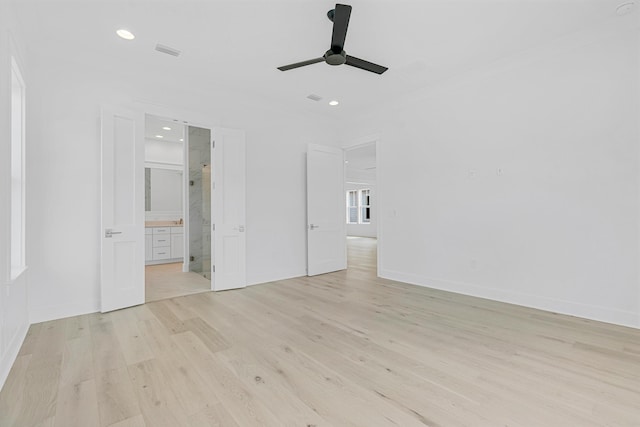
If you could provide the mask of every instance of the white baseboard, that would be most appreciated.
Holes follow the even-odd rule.
[[[12,338],[3,357],[0,361],[0,390],[1,390],[17,357],[20,349],[23,343],[29,328],[30,324],[23,324],[16,332]]]
[[[285,272],[275,275],[266,276],[262,277],[254,278],[248,281],[247,286],[250,286],[263,284],[278,281],[290,279],[305,276],[307,275],[306,271],[302,270],[302,271],[289,272]]]
[[[53,320],[93,313],[100,311],[99,303],[95,301],[88,301],[86,302],[44,307],[30,307],[30,322],[33,324]]]
[[[508,291],[501,289],[491,288],[474,284],[437,279],[385,269],[379,270],[379,276],[383,278],[435,289],[507,303],[533,308],[556,313],[574,316],[592,320],[640,329],[640,313],[584,304],[534,295]]]

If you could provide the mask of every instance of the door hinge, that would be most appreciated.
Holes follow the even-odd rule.
[[[216,186],[215,182],[212,182],[212,189],[215,190]]]
[[[216,148],[215,147],[215,140],[212,140],[211,145],[212,143],[212,149]]]
[[[215,224],[212,224],[212,231],[215,231]]]
[[[215,265],[212,265],[212,272],[215,272]]]

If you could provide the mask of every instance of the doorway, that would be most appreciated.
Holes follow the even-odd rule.
[[[211,290],[210,260],[211,236],[211,178],[210,130],[190,126],[165,118],[147,115],[145,119],[145,301],[148,302],[203,292]]]
[[[377,220],[378,216],[377,185],[377,143],[373,141],[345,149],[345,192],[346,208],[345,217],[347,232],[347,254],[348,268],[358,268],[371,270],[377,273],[377,247],[378,229]]]
[[[167,238],[183,242],[182,273],[190,273],[184,265],[189,257],[188,247],[189,221],[186,221],[186,210],[182,208],[183,224],[175,223],[175,218],[163,218],[169,222],[163,230],[152,232],[148,238],[145,221],[145,118],[152,115],[156,118],[181,116],[181,114],[160,106],[145,103],[141,105],[121,106],[101,106],[101,227],[103,235],[101,242],[100,311],[106,312],[141,304],[148,300],[145,296],[145,250],[150,239],[153,252],[155,240],[159,255],[167,257]],[[245,191],[246,186],[245,163],[245,134],[243,130],[207,127],[212,137],[209,141],[212,180],[211,185],[211,276],[210,284],[208,290],[218,291],[246,287]],[[188,161],[185,155],[182,159],[183,205],[188,207],[187,177],[184,166]],[[174,129],[169,123],[191,126],[190,122],[164,119],[163,127]],[[147,135],[151,139],[164,140],[164,133]],[[207,117],[199,116],[197,123],[211,123]],[[168,251],[170,259],[180,258]],[[181,232],[182,239],[175,236]]]

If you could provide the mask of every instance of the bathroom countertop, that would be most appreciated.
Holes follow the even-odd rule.
[[[145,223],[145,227],[181,227],[184,225],[177,222],[179,221],[146,221]]]

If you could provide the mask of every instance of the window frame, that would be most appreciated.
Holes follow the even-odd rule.
[[[359,222],[361,224],[371,224],[371,193],[370,189],[360,189],[359,192]],[[369,215],[366,221],[365,221],[363,213],[365,209],[369,209]],[[364,203],[363,196],[366,191],[367,195],[367,204]]]
[[[26,84],[20,67],[16,58],[12,54],[11,59],[11,112],[10,175],[11,184],[10,197],[10,279],[17,279],[26,269],[26,193],[25,170],[26,135]],[[17,100],[15,92],[16,86],[20,92]]]
[[[346,223],[350,225],[357,224],[359,223],[359,206],[358,199],[359,195],[358,190],[346,190]],[[351,222],[351,209],[356,209],[356,218],[355,222]],[[354,197],[355,204],[353,205],[351,204],[351,200],[350,196],[352,193],[355,194]]]
[[[364,188],[362,189],[356,189],[346,190],[346,225],[367,225],[371,224],[371,188]],[[363,219],[362,210],[367,208],[369,209],[369,219],[366,223]],[[357,215],[356,221],[352,223],[350,214],[352,209],[356,209]],[[368,192],[368,204],[362,204],[362,196],[364,192]],[[355,205],[350,204],[350,195],[355,193]]]

